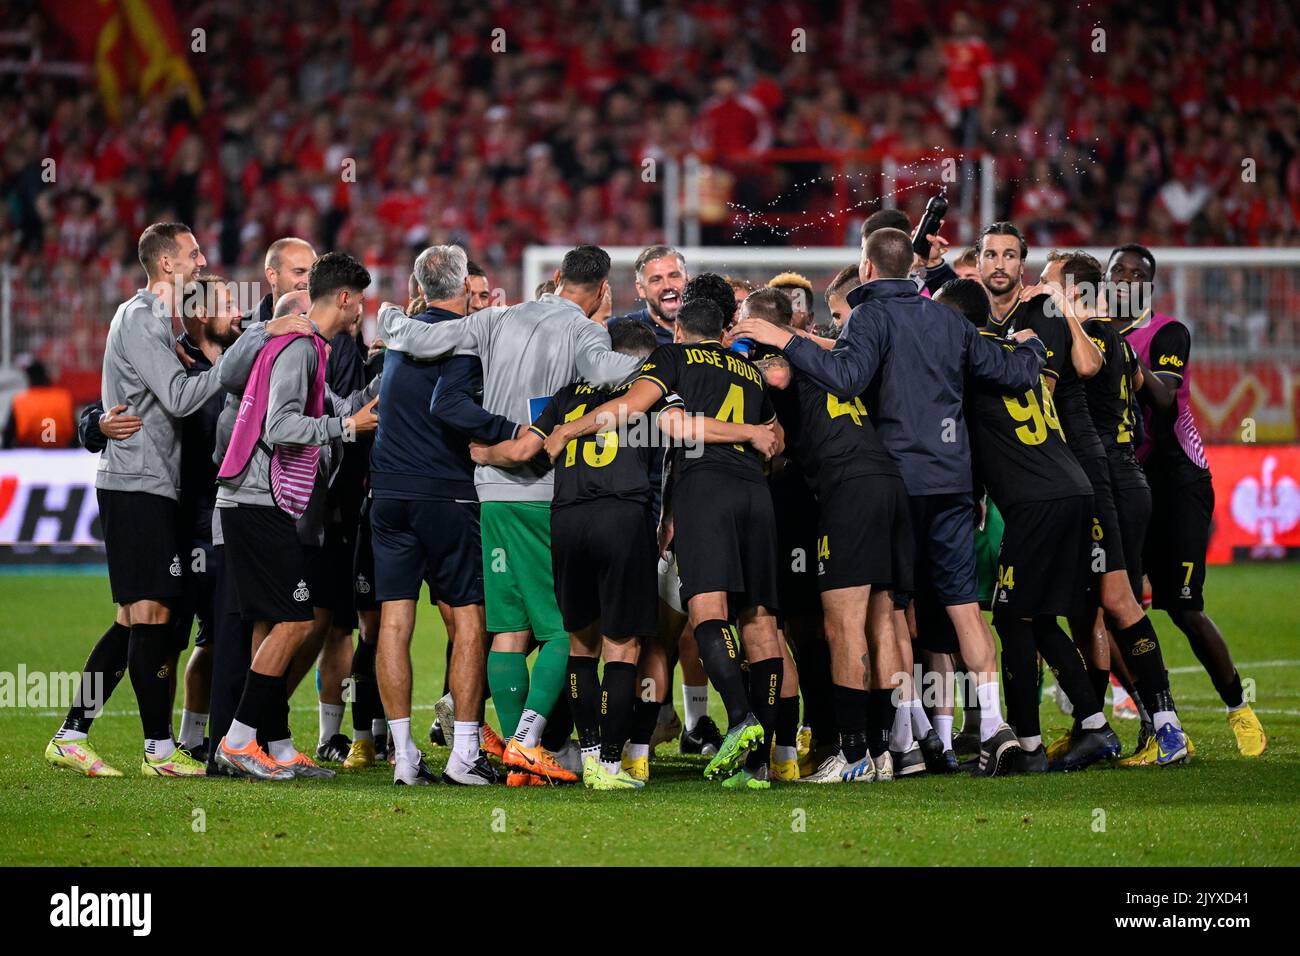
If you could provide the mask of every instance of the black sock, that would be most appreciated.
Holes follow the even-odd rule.
[[[445,649],[445,664],[443,690],[442,692],[444,696],[450,692],[450,678],[451,664],[453,652],[453,642],[448,639]]]
[[[783,672],[783,660],[780,656],[750,663],[749,669],[750,681],[749,696],[755,716],[764,729],[764,738],[759,747],[749,753],[746,763],[747,770],[756,771],[768,764],[770,757],[770,745],[778,731],[779,717],[779,693]]]
[[[720,695],[727,713],[728,729],[743,721],[750,712],[751,707],[740,665],[740,647],[736,633],[726,621],[716,619],[702,622],[695,629],[695,637],[699,649],[701,662],[711,682]]]
[[[352,723],[354,730],[371,732],[372,720],[381,716],[374,704],[374,698],[378,695],[374,671],[375,661],[375,646],[365,641],[358,641],[354,653],[351,668],[351,674],[353,694],[352,707]]]
[[[598,747],[601,743],[600,707],[601,689],[597,673],[597,659],[570,655],[568,659],[567,684],[567,695],[573,722],[577,730],[579,746],[584,749]]]
[[[171,736],[171,700],[169,676],[169,641],[172,632],[169,624],[139,624],[132,626],[129,639],[128,666],[132,686],[137,698],[145,739],[164,740]]]
[[[802,642],[796,660],[799,671],[800,690],[804,703],[804,722],[810,727],[814,740],[821,742],[830,742],[836,739],[836,712],[833,697],[829,648],[826,640],[810,639]]]
[[[1134,681],[1134,688],[1145,710],[1150,714],[1155,714],[1157,701],[1163,693],[1168,696],[1169,680],[1158,638],[1149,617],[1144,614],[1139,620],[1127,628],[1119,629],[1114,632],[1115,638]]]
[[[1044,615],[1034,617],[1031,625],[1036,649],[1053,673],[1058,684],[1064,691],[1071,702],[1075,721],[1102,711],[1101,701],[1097,697],[1086,665],[1077,647],[1061,627],[1055,617]]]
[[[661,704],[654,701],[645,701],[637,698],[633,706],[628,741],[633,744],[648,745],[651,739],[657,722]]]
[[[604,666],[600,711],[600,759],[608,764],[619,761],[627,738],[636,698],[636,665],[626,662],[607,662]]]
[[[1110,671],[1097,668],[1091,662],[1084,661],[1090,686],[1100,706],[1104,708],[1106,693],[1109,683]]]
[[[561,695],[547,718],[547,722],[542,734],[540,742],[544,748],[553,753],[563,748],[570,741],[574,728],[573,717],[567,700]]]
[[[1002,674],[1008,721],[1019,737],[1032,737],[1041,735],[1037,694],[1037,656],[1032,625],[1029,621],[1014,619],[1008,620],[995,618],[995,624],[1001,644]]]
[[[799,720],[800,704],[798,696],[779,698],[775,734],[776,746],[796,747],[799,728]]]
[[[851,763],[859,761],[868,751],[867,727],[868,723],[868,709],[871,704],[870,692],[861,689],[832,684],[832,696],[841,749],[845,758]]]
[[[866,735],[867,748],[873,759],[880,756],[889,749],[889,739],[897,708],[894,689],[885,688],[867,690],[867,712]]]
[[[93,720],[101,710],[127,671],[129,659],[130,628],[115,621],[95,644],[86,661],[76,696],[63,724],[64,728],[88,734]]]
[[[250,669],[247,674],[244,690],[235,713],[235,720],[257,729],[266,716],[278,707],[277,702],[281,685],[279,677],[259,673]]]
[[[267,743],[292,738],[289,726],[289,708],[287,682],[287,674],[273,678],[273,700],[267,700],[265,716],[261,718],[262,722],[257,725],[260,739],[264,739]]]

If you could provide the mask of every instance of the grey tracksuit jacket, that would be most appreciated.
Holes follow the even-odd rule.
[[[318,546],[323,543],[325,498],[328,485],[345,451],[342,421],[378,395],[379,379],[343,399],[326,389],[325,414],[314,419],[303,413],[309,386],[316,372],[317,354],[309,339],[292,342],[277,357],[271,373],[269,402],[261,436],[266,445],[322,445],[316,485],[307,509],[297,524],[300,542]],[[218,464],[223,459],[231,438],[243,391],[258,353],[270,338],[261,322],[245,330],[224,356],[221,383],[230,393],[217,425],[217,443],[213,458]],[[243,472],[234,478],[218,482],[216,509],[245,505],[275,507],[270,484],[270,457],[258,446]],[[214,516],[214,543],[223,543],[218,517]]]
[[[221,357],[211,370],[190,376],[177,355],[170,318],[157,295],[143,288],[118,308],[109,328],[102,369],[102,401],[105,409],[126,404],[128,413],[142,418],[142,428],[128,439],[108,442],[101,456],[96,481],[97,489],[146,493],[179,500],[181,461],[181,420],[202,407],[205,402],[220,391]]]

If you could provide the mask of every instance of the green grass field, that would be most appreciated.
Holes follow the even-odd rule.
[[[89,779],[46,767],[41,754],[62,715],[51,710],[0,708],[0,865],[382,864],[393,865],[727,865],[944,865],[1297,865],[1300,859],[1300,613],[1300,566],[1214,568],[1209,577],[1209,607],[1226,634],[1243,677],[1253,679],[1270,746],[1261,760],[1238,756],[1218,698],[1181,637],[1160,613],[1156,617],[1184,723],[1198,748],[1194,763],[1169,770],[1094,769],[1080,775],[1005,779],[923,778],[876,786],[778,786],[766,793],[731,793],[701,781],[702,761],[676,756],[675,745],[661,746],[648,789],[638,793],[591,793],[580,788],[393,788],[387,766],[326,781],[270,785],[225,780]],[[108,620],[107,580],[97,575],[0,576],[0,672],[76,669]],[[93,741],[106,759],[129,773],[139,768],[140,729],[128,683],[123,684],[96,725]],[[424,606],[415,642],[416,726],[426,732],[441,680],[443,634],[436,614]],[[316,738],[315,692],[309,679],[293,700],[296,737],[304,751]],[[1067,723],[1051,702],[1043,704],[1045,734]],[[1137,729],[1126,721],[1116,726],[1130,749]],[[446,753],[423,741],[439,769]]]

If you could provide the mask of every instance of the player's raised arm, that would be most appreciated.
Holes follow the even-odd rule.
[[[452,352],[481,356],[489,321],[499,309],[484,309],[463,319],[430,324],[417,321],[407,316],[406,312],[394,304],[386,302],[381,305],[379,313],[379,336],[389,349],[406,353],[417,359],[433,359]]]

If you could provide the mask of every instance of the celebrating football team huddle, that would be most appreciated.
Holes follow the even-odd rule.
[[[435,782],[413,733],[411,641],[424,584],[448,631],[446,678],[429,739],[450,749],[442,779],[455,785],[563,785],[631,791],[648,785],[654,747],[672,740],[723,788],[769,789],[773,782],[856,783],[968,770],[982,776],[1081,770],[1100,762],[1164,768],[1192,756],[1143,591],[1186,637],[1222,700],[1241,755],[1259,756],[1267,744],[1225,642],[1202,603],[1214,489],[1189,403],[1190,335],[1185,324],[1151,309],[1157,262],[1145,246],[1121,245],[1104,265],[1083,252],[1051,252],[1038,285],[1024,283],[1027,242],[1011,222],[988,224],[973,247],[951,258],[936,225],[882,209],[863,223],[860,263],[842,269],[824,292],[832,324],[815,328],[812,283],[784,272],[762,287],[709,272],[691,277],[684,257],[668,245],[645,248],[633,267],[642,310],[612,318],[608,254],[596,246],[575,247],[530,302],[492,306],[489,279],[455,244],[428,247],[414,260],[407,305],[382,304],[375,341],[362,342],[359,317],[371,276],[357,259],[288,237],[270,245],[264,266],[271,293],[241,314],[228,282],[210,274],[191,229],[179,223],[152,224],[138,240],[148,284],[118,308],[107,334],[101,403],[81,416],[81,443],[102,455],[96,485],[116,618],[85,661],[82,694],[45,751],[49,763],[91,776],[121,776],[90,744],[91,726],[118,682],[129,674],[144,732],[143,776],[332,777],[390,762],[396,785]],[[319,737],[312,758],[292,740],[289,698],[314,669],[319,689]],[[1039,719],[1045,667],[1074,726],[1045,743]],[[1141,720],[1129,755],[1105,714],[1106,691]],[[176,669],[196,618],[199,630],[183,676]],[[725,729],[709,716],[711,684],[725,712]],[[178,683],[184,698],[179,736],[171,720]],[[672,705],[678,667],[685,714]]]

